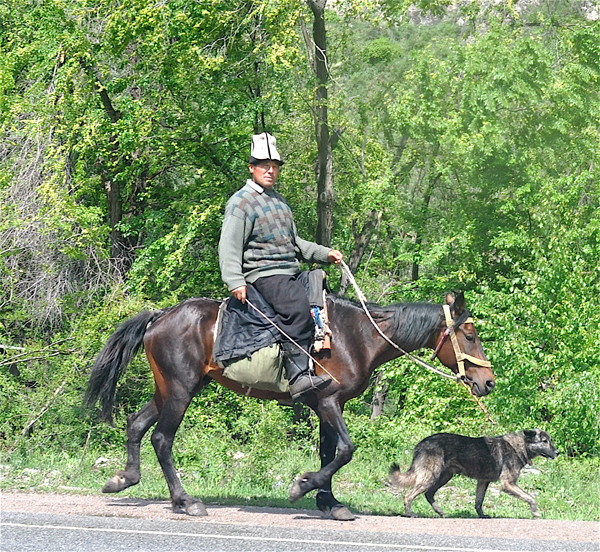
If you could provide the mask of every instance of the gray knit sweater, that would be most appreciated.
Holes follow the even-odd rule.
[[[300,270],[299,259],[309,262],[328,263],[329,248],[299,238],[290,207],[282,196],[272,189],[265,189],[249,179],[244,186],[230,198],[226,206],[218,250],[222,278],[230,291],[253,282],[261,277],[279,274],[297,274]]]

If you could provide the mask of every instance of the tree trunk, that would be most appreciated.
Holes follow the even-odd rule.
[[[104,181],[104,187],[106,192],[108,207],[108,215],[110,230],[110,256],[112,260],[119,260],[122,256],[122,236],[118,226],[122,219],[122,204],[120,195],[120,186],[118,181]]]
[[[372,408],[371,421],[382,414],[388,390],[388,383],[382,383],[384,371],[382,370],[378,372],[374,385],[375,389],[373,396],[372,403]]]
[[[420,209],[420,216],[421,226],[415,238],[415,253],[413,257],[413,261],[411,273],[411,278],[414,283],[419,279],[419,270],[421,259],[421,254],[422,236],[427,225],[427,220],[429,212],[429,207],[433,193],[443,174],[439,173],[433,179],[429,179],[428,184],[423,196]]]
[[[353,275],[358,268],[373,235],[380,227],[382,213],[375,211],[371,211],[369,217],[364,224],[360,233],[356,229],[356,224],[353,223],[352,228],[354,239],[354,246],[347,263],[350,270]],[[340,286],[340,294],[345,294],[350,282],[344,272]]]
[[[118,226],[123,219],[122,183],[114,176],[123,170],[123,163],[119,158],[119,137],[115,134],[110,136],[111,149],[109,154],[110,159],[101,163],[100,172],[103,186],[107,197],[108,219],[110,227],[110,256],[118,273],[124,276],[132,263],[133,237],[125,240]],[[106,89],[102,84],[92,65],[81,63],[84,71],[92,83],[95,90],[98,94],[104,110],[113,125],[122,119],[122,113],[115,108]],[[132,203],[135,203],[137,192],[143,190],[145,182],[135,187]]]
[[[419,269],[421,258],[421,247],[422,239],[419,233],[414,240],[415,246],[415,251],[413,256],[413,260],[411,272],[411,279],[414,283],[418,280],[419,276]]]
[[[313,112],[317,145],[317,221],[316,242],[329,247],[332,239],[334,195],[333,178],[333,162],[331,136],[328,120],[328,96],[327,85],[329,77],[325,20],[325,12],[326,0],[306,0],[314,16],[313,26],[312,41],[303,28],[313,72],[317,79],[317,85],[315,93],[315,104]],[[314,45],[314,54],[310,49]]]

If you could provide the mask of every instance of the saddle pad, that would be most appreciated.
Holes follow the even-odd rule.
[[[281,338],[279,331],[246,304],[242,303],[232,296],[223,302],[220,308],[215,331],[215,339],[213,349],[213,358],[223,370],[225,377],[248,387],[284,393],[289,392],[289,384],[286,378],[279,345]],[[299,273],[298,280],[305,288],[311,301],[318,305],[323,302],[323,270]],[[255,287],[248,283],[247,288],[247,298],[270,319],[274,319],[276,314]],[[316,288],[310,296],[311,287]]]
[[[234,297],[229,297],[221,305],[213,350],[213,357],[216,362],[221,363],[237,360],[251,355],[262,348],[270,346],[280,340],[279,332],[267,321],[256,314],[247,303],[243,304]],[[277,315],[252,284],[247,284],[247,298],[272,320]]]

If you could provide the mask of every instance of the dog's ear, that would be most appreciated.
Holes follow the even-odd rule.
[[[539,430],[535,429],[533,430],[524,430],[523,432],[526,439],[526,440],[530,442],[535,441],[538,436],[539,432]]]

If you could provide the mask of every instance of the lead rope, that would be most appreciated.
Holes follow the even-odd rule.
[[[472,392],[471,388],[465,383],[461,376],[453,376],[439,370],[411,354],[405,351],[388,338],[383,332],[373,319],[366,305],[366,298],[358,286],[352,273],[346,263],[342,259],[341,265],[345,274],[354,287],[361,304],[370,321],[381,336],[390,344],[414,362],[438,374],[448,378],[453,379],[464,387],[475,401],[493,425],[496,425],[485,406]]]

